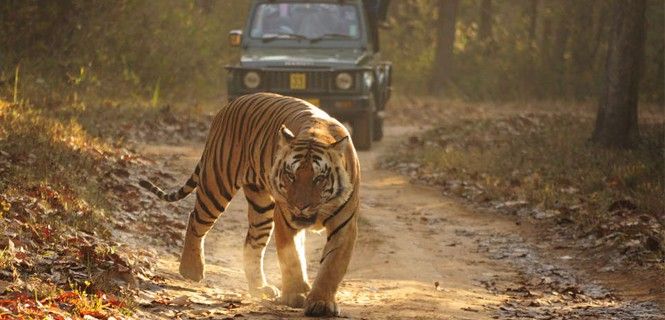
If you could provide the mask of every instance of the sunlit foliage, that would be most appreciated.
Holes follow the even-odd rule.
[[[226,40],[228,30],[244,26],[250,1],[147,1],[125,0],[111,2],[67,0],[53,2],[5,1],[0,4],[0,41],[4,46],[0,59],[0,88],[3,94],[11,94],[17,64],[22,75],[18,88],[23,96],[63,89],[74,89],[80,94],[113,95],[154,99],[202,99],[219,97],[224,92],[226,75],[223,66],[236,60],[239,50],[228,47]],[[469,99],[584,99],[597,97],[603,75],[611,16],[608,1],[536,0],[492,1],[491,36],[482,40],[479,35],[481,0],[460,0],[457,17],[452,85],[444,94]],[[424,93],[430,77],[434,55],[436,29],[441,23],[435,11],[437,0],[401,0],[391,2],[389,18],[391,29],[381,30],[383,55],[395,64],[395,84],[399,90]],[[650,0],[647,12],[647,40],[641,94],[645,100],[663,102],[664,9],[661,1]]]

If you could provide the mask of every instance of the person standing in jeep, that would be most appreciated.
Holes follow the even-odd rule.
[[[387,0],[375,0],[364,3],[360,0],[350,1],[316,0],[284,1],[253,0],[246,26],[241,30],[233,30],[229,36],[230,44],[241,48],[241,57],[237,63],[228,66],[227,91],[230,100],[249,93],[265,91],[301,98],[321,108],[341,121],[350,123],[355,147],[361,150],[370,150],[373,141],[381,140],[383,133],[383,111],[390,96],[391,63],[381,60],[378,46],[377,27],[382,6],[387,6]]]
[[[387,17],[388,7],[391,0],[364,0],[363,2],[368,18],[368,23],[370,27],[373,40],[376,43],[378,51],[379,37],[379,33],[378,31],[379,27],[388,28]]]

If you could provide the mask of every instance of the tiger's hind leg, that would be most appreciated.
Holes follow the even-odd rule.
[[[244,246],[244,269],[251,295],[260,298],[266,298],[271,299],[277,297],[279,293],[277,288],[268,284],[265,275],[263,268],[263,260],[266,247],[270,239],[274,227],[273,216],[275,203],[270,194],[254,185],[248,185],[243,188],[248,204],[248,219],[249,225]]]
[[[195,207],[189,217],[180,263],[179,271],[182,276],[193,281],[199,281],[203,279],[205,266],[204,247],[204,242],[205,236],[224,211],[236,191],[234,190],[231,194],[225,193],[218,196],[213,196],[210,190],[205,190],[200,185],[197,189],[197,197]]]

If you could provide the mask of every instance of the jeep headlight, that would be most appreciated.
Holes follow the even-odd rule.
[[[250,89],[254,89],[258,87],[260,85],[261,79],[258,73],[253,71],[250,71],[245,74],[243,78],[243,82],[245,86],[246,87]]]
[[[351,88],[353,84],[353,78],[350,73],[345,72],[343,72],[336,75],[335,81],[336,87],[343,90],[347,90]]]
[[[363,73],[363,78],[366,88],[371,88],[373,84],[374,78],[372,71],[367,71]]]

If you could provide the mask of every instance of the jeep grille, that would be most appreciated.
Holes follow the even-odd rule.
[[[276,91],[293,91],[290,87],[290,73],[304,73],[306,76],[307,89],[301,91],[304,91],[310,92],[327,91],[331,88],[330,72],[312,71],[264,71],[263,74],[265,88]]]

